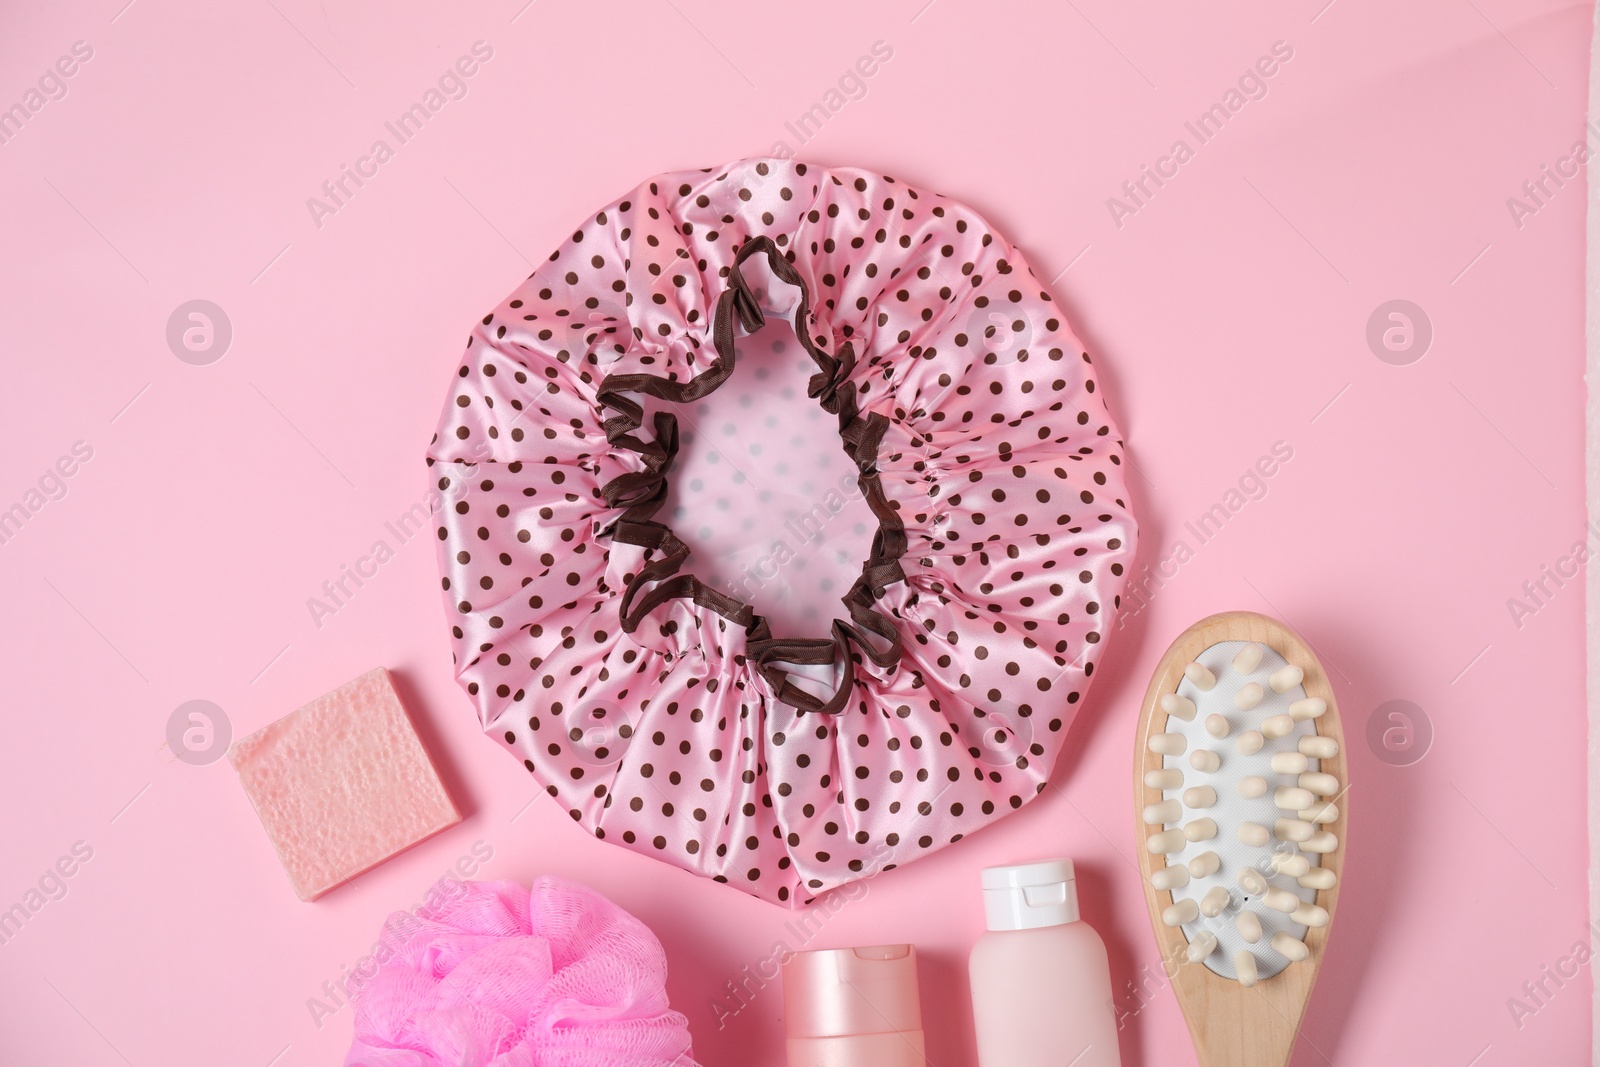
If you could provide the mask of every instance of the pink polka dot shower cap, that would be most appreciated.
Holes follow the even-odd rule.
[[[593,215],[474,330],[428,457],[447,503],[438,536],[458,673],[486,728],[577,821],[598,836],[789,906],[941,848],[1024,804],[1043,789],[1086,691],[1134,549],[1135,525],[1125,502],[1121,447],[1084,349],[1021,254],[964,205],[867,172],[769,159],[656,177]],[[790,325],[810,368],[805,400],[835,419],[838,433],[810,433],[796,453],[842,449],[876,529],[866,558],[826,633],[786,633],[762,609],[712,582],[661,514],[696,405],[737,376],[764,374],[735,344],[770,322]]]

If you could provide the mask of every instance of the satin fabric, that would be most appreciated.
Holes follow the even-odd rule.
[[[1134,551],[1135,524],[1126,503],[1120,435],[1109,417],[1086,350],[1022,255],[971,209],[879,174],[755,158],[708,170],[660,175],[595,213],[473,330],[427,458],[442,498],[438,545],[459,677],[486,728],[577,821],[599,837],[789,906],[927,854],[1022,806],[1043,789],[1084,699]],[[631,543],[626,514],[670,480],[673,425],[649,420],[635,433],[605,381],[645,374],[680,385],[719,372],[718,309],[732,300],[727,330],[745,334],[761,314],[791,318],[822,378],[811,403],[847,403],[840,434],[875,439],[861,471],[863,493],[882,490],[883,514],[859,641],[844,640],[835,666],[793,667],[794,687],[824,701],[848,671],[848,699],[830,715],[779,698],[781,672],[751,653],[763,636],[759,605],[729,605],[710,592],[661,600],[639,621],[623,613],[623,597],[657,588],[639,576],[664,557],[663,547]],[[886,627],[900,647],[892,662],[875,662],[889,644],[870,625]],[[840,437],[818,439],[812,423],[810,448],[842,448]],[[750,296],[724,297],[737,279]],[[783,263],[750,253],[759,242]],[[692,554],[675,574],[694,574]]]

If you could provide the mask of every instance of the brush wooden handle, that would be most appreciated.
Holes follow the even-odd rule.
[[[1331,686],[1323,667],[1306,642],[1287,625],[1253,612],[1226,612],[1202,619],[1179,636],[1161,659],[1145,696],[1137,731],[1134,820],[1138,830],[1138,852],[1146,899],[1165,968],[1186,1019],[1201,1067],[1286,1067],[1325,951],[1342,875],[1349,811],[1348,785],[1338,800],[1339,818],[1327,827],[1339,836],[1339,847],[1319,860],[1340,879],[1333,888],[1317,892],[1316,902],[1330,913],[1329,925],[1308,930],[1304,939],[1309,956],[1248,989],[1184,958],[1188,942],[1182,928],[1166,926],[1159,916],[1174,901],[1171,892],[1153,889],[1149,877],[1165,858],[1151,855],[1144,846],[1145,827],[1140,824],[1140,811],[1163,799],[1162,791],[1144,785],[1145,772],[1162,768],[1162,757],[1150,751],[1147,738],[1162,731],[1167,715],[1159,708],[1160,697],[1177,691],[1185,666],[1214,644],[1231,641],[1249,641],[1268,646],[1305,671],[1302,685],[1308,697],[1321,697],[1328,709],[1316,722],[1317,733],[1337,740],[1340,753],[1323,761],[1323,769],[1348,784],[1344,731]]]

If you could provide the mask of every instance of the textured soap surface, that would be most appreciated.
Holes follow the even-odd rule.
[[[376,668],[236,743],[228,753],[300,899],[310,901],[412,845],[460,821],[461,816],[447,794],[384,668]]]

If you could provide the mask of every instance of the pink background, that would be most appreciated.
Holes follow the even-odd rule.
[[[588,838],[484,737],[452,679],[431,543],[417,537],[319,628],[305,604],[425,492],[421,456],[468,329],[588,212],[654,172],[768,152],[780,139],[808,160],[881,170],[968,201],[1029,252],[1090,345],[1131,448],[1144,573],[1186,541],[1193,554],[1115,637],[1053,789],[1001,825],[868,885],[807,947],[908,940],[919,944],[931,1064],[973,1063],[964,956],[980,928],[979,867],[1058,853],[1077,859],[1086,914],[1110,944],[1129,1065],[1193,1062],[1176,1004],[1161,984],[1134,866],[1130,739],[1143,684],[1166,643],[1197,616],[1234,606],[1282,615],[1322,650],[1352,736],[1354,829],[1336,930],[1295,1063],[1586,1063],[1591,1022],[1587,971],[1515,1023],[1506,1001],[1586,939],[1582,598],[1572,581],[1516,624],[1506,602],[1583,538],[1581,180],[1517,223],[1505,202],[1581,138],[1590,6],[1540,2],[1117,4],[824,3],[806,8],[674,0],[609,5],[499,0],[400,13],[384,4],[264,0],[222,5],[109,2],[11,6],[0,42],[0,106],[9,106],[80,39],[94,54],[0,151],[0,314],[6,347],[0,511],[18,502],[77,440],[94,453],[0,550],[6,730],[0,764],[5,829],[0,908],[16,903],[79,840],[94,853],[0,953],[0,1060],[7,1063],[312,1065],[338,1062],[351,1034],[348,1007],[315,1022],[306,1002],[367,952],[386,913],[415,903],[457,859],[493,852],[479,876],[572,875],[609,894],[658,930],[672,961],[671,992],[707,1065],[781,1064],[781,991],[772,983],[719,1030],[713,1002],[786,933],[792,914]],[[296,901],[227,762],[188,766],[165,748],[166,720],[184,700],[216,701],[239,737],[378,663],[392,668],[467,821],[311,906]],[[315,225],[305,203],[480,38],[494,58],[336,214]],[[1280,39],[1295,51],[1254,100],[1119,229],[1105,204]],[[1435,329],[1426,357],[1403,367],[1378,360],[1364,338],[1373,309],[1395,297],[1420,304]],[[168,315],[194,297],[225,308],[235,336],[220,362],[189,366],[166,346]],[[1401,698],[1422,708],[1436,735],[1420,763],[1394,766],[1361,740],[1374,709]],[[1280,440],[1294,457],[1205,545],[1185,529]],[[879,39],[894,55],[805,145],[788,129]]]

